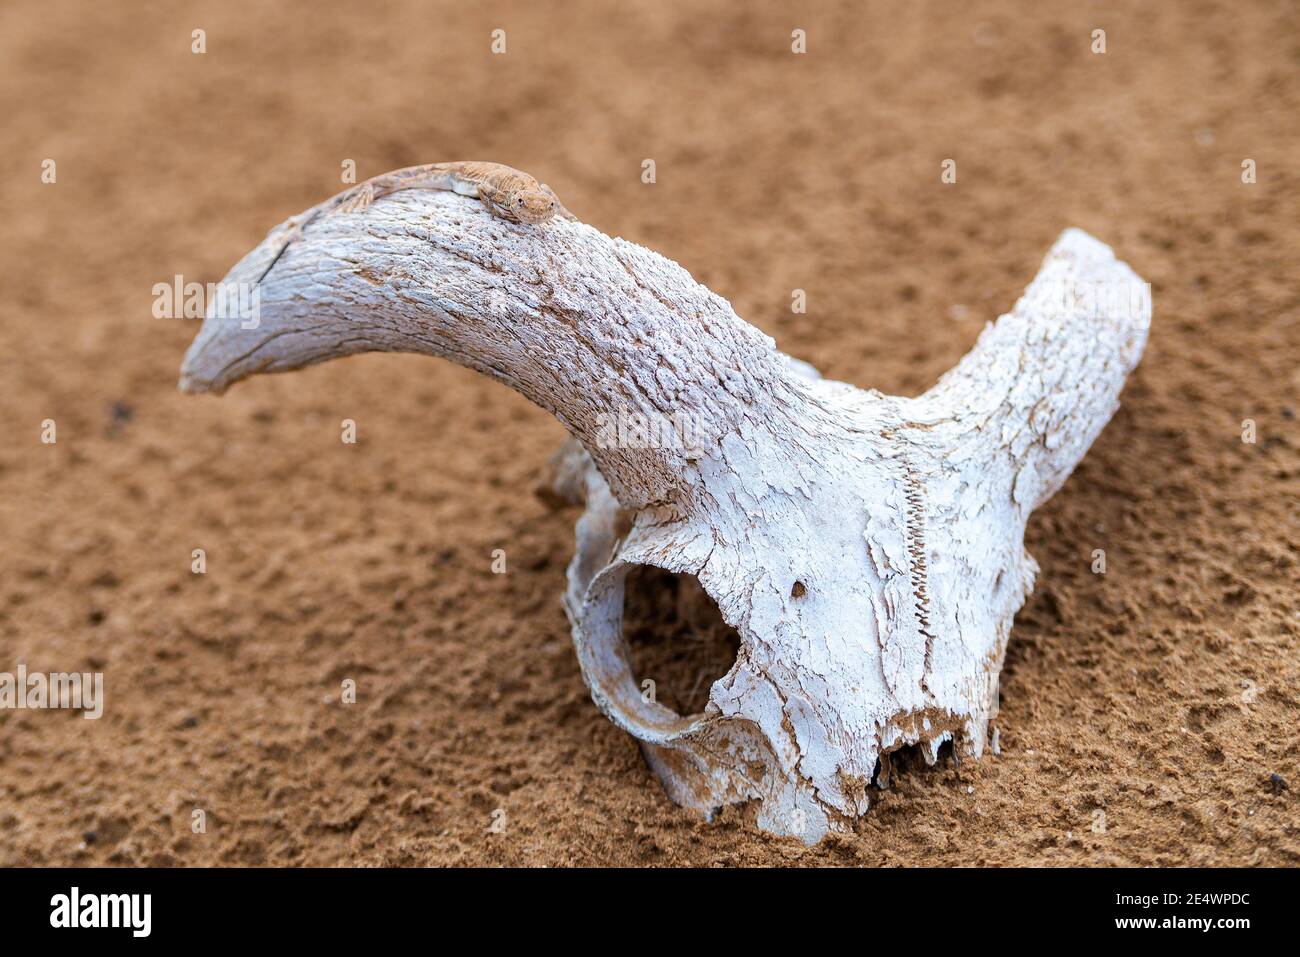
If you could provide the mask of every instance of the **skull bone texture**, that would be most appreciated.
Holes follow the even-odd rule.
[[[557,458],[557,489],[583,505],[564,597],[581,671],[599,709],[634,738],[672,800],[709,817],[724,805],[758,800],[759,827],[812,842],[868,811],[872,782],[887,778],[891,753],[913,745],[932,763],[946,741],[958,756],[981,756],[998,706],[998,679],[1015,615],[1033,586],[1037,567],[1022,543],[1028,516],[1061,486],[1118,407],[1118,393],[1143,352],[1151,313],[1148,287],[1103,244],[1076,229],[1063,232],[1013,310],[985,328],[972,350],[929,391],[910,399],[830,381],[787,355],[673,261],[565,217],[537,224],[505,222],[481,204],[449,192],[394,192],[365,210],[324,215],[299,236],[285,223],[232,269],[225,282],[251,294],[219,297],[183,360],[181,388],[219,393],[237,380],[365,351],[410,351],[446,357],[508,384],[557,417],[574,437]],[[712,684],[702,712],[682,715],[644,694],[631,665],[622,625],[628,574],[642,565],[693,576],[740,638],[735,663]],[[257,316],[227,306],[252,302]]]

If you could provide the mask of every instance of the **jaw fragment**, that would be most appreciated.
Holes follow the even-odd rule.
[[[1037,567],[1022,545],[1028,515],[1060,487],[1116,409],[1124,381],[1141,356],[1151,315],[1146,287],[1107,247],[1076,229],[1063,232],[1014,310],[986,328],[973,350],[922,397],[893,397],[822,379],[808,365],[791,360],[674,262],[577,222],[556,219],[536,227],[507,223],[452,193],[406,192],[378,201],[362,214],[324,218],[300,238],[261,285],[257,327],[210,312],[182,364],[182,389],[218,392],[242,378],[365,351],[409,351],[444,356],[505,382],[557,417],[575,437],[558,458],[557,489],[584,505],[564,598],[583,675],[600,710],[636,738],[672,800],[707,815],[725,804],[758,799],[761,828],[814,841],[865,812],[877,767],[887,779],[889,753],[916,744],[931,762],[945,740],[961,755],[980,756],[997,706],[997,682],[1014,616],[1032,587]],[[683,716],[644,698],[630,667],[621,628],[624,581],[638,564],[695,576],[742,642],[734,667],[713,685],[703,714]],[[649,436],[671,435],[690,422],[691,442],[608,440],[610,416],[640,416]],[[282,243],[283,225],[231,270],[226,283],[252,283]]]

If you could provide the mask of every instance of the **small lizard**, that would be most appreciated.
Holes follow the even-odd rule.
[[[557,215],[571,221],[577,219],[564,208],[553,191],[530,175],[504,165],[487,162],[462,161],[412,166],[376,176],[338,195],[303,221],[294,224],[288,238],[258,279],[260,283],[307,226],[322,216],[338,212],[348,213],[364,211],[377,199],[404,189],[424,189],[443,190],[478,199],[494,214],[509,221],[526,224],[539,224]]]

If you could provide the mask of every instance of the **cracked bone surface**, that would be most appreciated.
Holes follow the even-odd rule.
[[[239,379],[366,351],[407,351],[443,356],[504,382],[556,416],[577,440],[560,455],[557,487],[584,504],[564,598],[583,675],[600,710],[637,740],[672,800],[707,815],[724,805],[758,799],[758,826],[812,842],[867,811],[872,777],[901,746],[918,745],[931,763],[946,740],[962,755],[980,756],[998,705],[998,678],[1015,614],[1032,588],[1037,567],[1022,545],[1028,515],[1059,488],[1118,407],[1118,394],[1143,351],[1151,314],[1146,286],[1101,243],[1076,229],[1063,232],[1014,310],[986,328],[972,351],[923,396],[902,399],[827,380],[776,350],[774,343],[678,265],[642,247],[561,218],[530,227],[495,219],[479,202],[443,192],[409,191],[386,197],[361,214],[335,214],[313,223],[259,286],[258,320],[211,311],[183,360],[182,389],[220,392]],[[712,685],[703,713],[682,716],[646,697],[631,670],[621,625],[626,576],[640,564],[695,576],[741,639],[735,664]],[[284,223],[230,271],[226,283],[252,283],[274,256],[289,226]]]

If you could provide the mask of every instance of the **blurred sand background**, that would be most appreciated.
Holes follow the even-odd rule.
[[[104,671],[108,704],[98,722],[65,712],[0,711],[0,864],[1264,864],[1300,864],[1300,597],[1300,399],[1300,18],[1295,3],[1066,4],[1018,3],[89,3],[13,0],[0,7],[0,110],[6,174],[0,182],[0,669]],[[1117,414],[1068,485],[1031,521],[1026,544],[1042,565],[1038,589],[1019,615],[1002,681],[1001,756],[904,770],[853,832],[809,848],[756,831],[753,807],[729,808],[709,826],[669,802],[631,740],[597,712],[582,682],[559,601],[576,510],[551,508],[535,492],[563,429],[516,394],[451,364],[413,356],[362,356],[239,385],[220,400],[178,394],[177,367],[198,323],[151,317],[155,282],[216,281],[278,222],[338,191],[344,159],[365,177],[410,164],[462,158],[507,162],[546,180],[582,220],[673,257],[791,352],[836,378],[901,394],[921,392],[971,346],[984,322],[1009,309],[1062,227],[1078,225],[1108,243],[1152,285],[1156,313],[1148,349]],[[340,681],[358,680],[358,704],[338,704]],[[492,549],[507,550],[509,574],[490,574]],[[358,422],[359,444],[340,443],[341,419]],[[807,30],[808,54],[790,53],[791,29]],[[189,572],[194,547],[207,550],[207,575]],[[957,159],[958,183],[940,184],[943,159]],[[489,53],[494,28],[507,30],[507,54]],[[807,290],[807,314],[790,312],[793,288]],[[658,183],[640,182],[642,159],[657,161]],[[45,418],[57,421],[57,445],[39,442]],[[1094,548],[1106,549],[1107,574],[1089,571]],[[57,184],[41,183],[43,159],[57,161]],[[1257,161],[1258,183],[1242,184],[1244,158]],[[1107,53],[1089,50],[1095,28],[1107,30]],[[207,833],[190,832],[194,808],[206,810]],[[207,53],[190,53],[196,28],[206,30]]]

